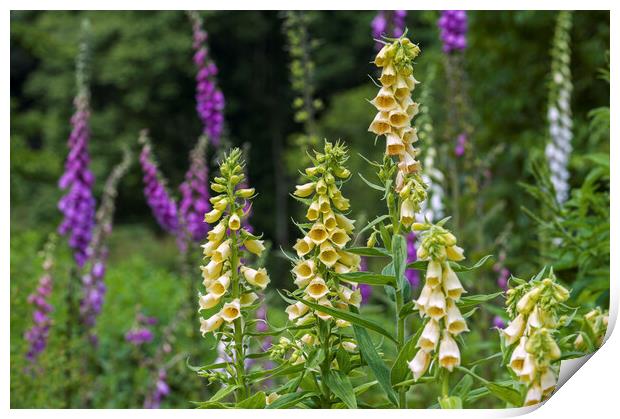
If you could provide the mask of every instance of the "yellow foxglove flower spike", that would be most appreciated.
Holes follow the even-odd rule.
[[[564,304],[570,293],[557,282],[552,272],[549,276],[541,280],[534,279],[529,282],[522,281],[514,288],[508,290],[506,304],[508,313],[512,320],[509,325],[500,332],[504,338],[506,346],[510,347],[518,341],[518,345],[513,350],[508,366],[527,387],[527,392],[524,402],[525,406],[539,403],[554,391],[557,379],[553,364],[558,362],[562,354],[560,348],[554,338],[554,330],[561,323],[556,320],[566,309]],[[558,287],[567,292],[558,292]]]
[[[219,194],[209,199],[214,208],[205,215],[205,221],[213,225],[207,236],[207,242],[202,246],[206,264],[201,267],[204,287],[209,292],[205,295],[199,295],[198,302],[200,317],[200,330],[202,334],[222,332],[227,338],[221,341],[228,353],[232,354],[230,365],[226,369],[235,383],[243,383],[236,391],[237,400],[250,392],[245,377],[245,357],[248,350],[245,328],[250,311],[254,308],[259,296],[254,290],[259,289],[264,290],[269,282],[269,277],[265,269],[261,267],[252,268],[244,265],[255,259],[252,255],[260,256],[265,250],[264,242],[242,228],[243,220],[247,215],[244,211],[256,194],[254,189],[245,187],[244,163],[239,149],[233,149],[220,163],[221,176],[214,178],[210,188]],[[204,311],[211,316],[206,319],[202,317]],[[219,308],[219,313],[212,313]]]
[[[361,304],[361,293],[345,281],[338,278],[340,274],[359,270],[360,256],[346,252],[354,227],[354,222],[342,213],[350,208],[350,201],[343,196],[340,190],[341,184],[352,174],[343,166],[348,157],[346,147],[340,143],[331,143],[325,140],[323,152],[315,152],[311,158],[313,166],[305,170],[305,185],[316,185],[305,197],[308,207],[306,218],[312,222],[310,228],[303,230],[305,235],[297,240],[294,247],[299,259],[295,261],[292,270],[294,281],[298,288],[293,294],[296,298],[314,302],[322,306],[347,311],[351,305],[357,307]],[[301,344],[326,346],[328,352],[335,351],[341,347],[338,329],[352,326],[349,322],[336,318],[317,307],[310,308],[301,302],[287,306],[285,311],[290,321],[299,326],[310,326],[296,337]],[[305,357],[300,354],[290,356],[288,361],[293,364],[305,362]],[[319,332],[319,327],[324,321],[329,323],[327,336]],[[395,100],[387,90],[385,96],[379,95],[378,100],[385,101]],[[347,340],[347,351],[357,351],[356,343]],[[325,354],[334,360],[334,355]]]
[[[452,240],[453,235],[442,226],[416,223],[412,227],[417,231],[421,231],[421,243],[418,249],[418,256],[421,261],[428,261],[426,271],[425,284],[418,298],[415,302],[415,306],[422,317],[430,317],[416,344],[421,350],[430,353],[438,351],[439,366],[451,372],[456,366],[460,365],[460,350],[454,337],[469,330],[467,323],[456,303],[465,291],[456,274],[449,265],[447,247],[455,245],[456,239]]]

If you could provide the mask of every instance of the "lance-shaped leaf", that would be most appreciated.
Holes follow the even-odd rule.
[[[490,294],[481,294],[461,297],[460,301],[456,305],[462,310],[494,299],[503,294],[503,291]]]
[[[323,371],[323,378],[326,384],[333,393],[343,401],[348,408],[353,409],[357,409],[357,403],[354,391],[351,383],[348,377],[341,372],[329,368],[327,371]]]
[[[392,256],[394,267],[395,274],[396,284],[399,289],[403,289],[403,283],[405,279],[404,275],[407,263],[407,245],[405,240],[402,235],[395,235],[392,239]]]
[[[362,256],[371,257],[391,257],[390,253],[384,248],[372,247],[354,247],[346,249],[347,252],[355,254]]]
[[[376,332],[388,338],[394,342],[397,340],[385,329],[379,324],[373,321],[367,319],[357,313],[342,310],[331,307],[327,307],[313,302],[308,301],[293,295],[294,298],[311,308],[330,315],[338,319],[346,320],[351,323]]]
[[[263,409],[266,404],[266,398],[265,393],[261,391],[255,394],[240,402],[236,406],[237,408],[256,409]]]
[[[265,407],[268,409],[284,409],[288,408],[293,407],[300,403],[307,398],[312,397],[318,395],[314,392],[310,391],[301,391],[303,392],[291,393],[282,395],[268,406]]]
[[[383,390],[386,394],[388,399],[394,406],[398,406],[397,398],[390,381],[390,372],[388,368],[377,352],[371,339],[367,331],[361,327],[354,325],[353,327],[360,352],[363,358],[371,369]]]
[[[371,272],[349,272],[351,273],[338,274],[337,276],[340,280],[371,285],[395,285],[395,279],[393,276],[389,276],[380,274],[376,274]]]

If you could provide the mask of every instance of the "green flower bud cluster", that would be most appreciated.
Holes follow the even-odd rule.
[[[457,241],[455,236],[443,226],[447,219],[444,219],[436,224],[422,223],[413,223],[412,228],[415,231],[423,231],[423,237],[417,252],[417,257],[421,260],[444,260],[447,258],[454,261],[464,260],[463,249],[456,245]]]
[[[599,306],[585,314],[583,317],[582,327],[574,341],[575,348],[582,351],[593,350],[602,346],[608,326],[609,314],[607,310],[602,310]]]

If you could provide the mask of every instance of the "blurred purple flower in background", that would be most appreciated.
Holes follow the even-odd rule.
[[[188,12],[193,28],[193,36],[194,62],[197,68],[196,83],[196,109],[203,124],[203,132],[208,135],[211,142],[215,147],[219,146],[224,121],[223,112],[225,102],[223,94],[216,84],[216,76],[218,71],[214,62],[210,59],[206,43],[208,35],[204,29],[202,19],[197,12]]]
[[[505,267],[506,251],[501,251],[498,257],[498,261],[493,265],[493,270],[498,274],[497,285],[505,291],[508,289],[508,281],[511,275],[509,270]]]
[[[371,26],[373,39],[380,39],[383,36],[399,38],[404,32],[405,28],[405,19],[408,11],[403,10],[395,10],[393,11],[380,11],[371,22]],[[376,44],[377,51],[384,45],[378,42]]]
[[[367,284],[359,284],[358,287],[360,288],[360,292],[362,297],[362,303],[367,303],[369,300],[371,296],[372,292],[372,286]],[[362,256],[360,259],[360,272],[367,272],[368,270],[367,262],[367,258]]]
[[[94,177],[89,168],[90,159],[88,151],[88,143],[90,136],[89,122],[90,114],[90,97],[86,73],[88,48],[86,38],[81,42],[76,67],[76,74],[78,93],[74,100],[75,112],[71,119],[72,130],[68,140],[69,153],[65,163],[65,171],[59,181],[59,188],[68,192],[59,200],[58,207],[63,214],[63,219],[58,231],[62,235],[70,234],[68,242],[73,251],[74,259],[81,269],[87,260],[87,248],[90,242],[94,225],[96,203],[92,191]]]
[[[208,139],[204,134],[200,139],[190,154],[190,167],[185,176],[185,180],[179,187],[181,194],[181,201],[179,207],[179,212],[183,223],[188,235],[191,240],[198,241],[203,240],[210,228],[209,224],[204,222],[204,214],[212,209],[209,201],[208,178],[208,168],[206,158],[206,151]]]
[[[131,154],[126,148],[122,161],[116,165],[108,177],[105,184],[100,205],[96,215],[96,224],[91,242],[88,249],[89,263],[90,269],[82,277],[82,297],[80,301],[80,313],[82,321],[87,328],[92,328],[95,324],[97,317],[101,311],[106,290],[104,279],[108,254],[107,240],[112,232],[118,183],[127,171],[131,163]],[[97,341],[95,335],[91,333],[90,340],[94,345]]]
[[[415,233],[411,232],[406,236],[407,242],[407,264],[414,263],[417,259],[417,252],[415,244],[416,237]],[[406,276],[412,288],[418,287],[420,283],[420,276],[418,271],[414,269],[407,269],[405,272],[405,276]]]
[[[506,327],[506,324],[503,319],[499,316],[495,316],[493,319],[493,326],[497,328],[502,329]]]
[[[457,138],[456,145],[454,150],[456,157],[460,157],[464,155],[467,144],[468,138],[467,140],[467,136],[465,133],[461,133]]]
[[[165,369],[160,369],[159,373],[152,392],[146,399],[144,403],[144,408],[149,409],[156,409],[160,408],[161,402],[170,392],[170,388],[166,381],[167,375]]]
[[[134,324],[130,330],[125,334],[125,340],[129,343],[138,346],[152,341],[154,337],[152,330],[148,327],[157,324],[157,320],[155,317],[145,316],[142,312],[138,312],[135,319]]]
[[[467,46],[467,41],[466,37],[467,29],[467,15],[465,11],[461,10],[446,10],[441,12],[441,15],[437,23],[440,30],[440,38],[443,44],[443,51],[448,54],[457,51],[463,51]]]
[[[153,159],[152,153],[147,131],[143,130],[140,136],[140,141],[143,146],[142,151],[139,158],[143,173],[144,189],[145,196],[155,218],[159,225],[167,232],[174,234],[178,233],[178,223],[177,206],[175,201],[169,194]]]
[[[53,235],[46,245],[45,252],[45,259],[43,264],[44,272],[40,278],[35,292],[29,295],[27,302],[34,306],[34,311],[32,316],[33,324],[25,333],[25,338],[29,343],[29,349],[26,354],[26,358],[33,363],[36,362],[37,357],[46,348],[51,324],[51,320],[48,315],[54,309],[48,301],[53,288],[53,279],[51,273],[54,261],[53,258],[54,240]]]
[[[125,335],[125,340],[130,343],[137,346],[147,343],[151,342],[153,339],[153,335],[152,331],[146,328],[138,328],[140,329],[129,330]]]

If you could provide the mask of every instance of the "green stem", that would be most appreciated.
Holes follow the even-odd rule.
[[[397,344],[397,353],[400,353],[405,343],[405,327],[406,317],[401,318],[400,313],[404,304],[404,300],[403,291],[399,284],[395,289],[395,299],[396,307],[395,308]],[[400,234],[400,222],[399,218],[400,200],[399,199],[391,205],[388,205],[388,209],[391,216],[393,229],[393,236]],[[399,407],[404,410],[407,406],[407,387],[398,387],[399,401]]]
[[[66,341],[65,378],[65,408],[73,408],[74,390],[73,370],[74,346],[74,338],[75,332],[73,324],[79,314],[76,308],[76,300],[75,296],[76,288],[76,283],[79,279],[79,274],[76,268],[72,268],[70,272],[66,296],[67,314],[65,326],[65,330],[67,342]]]
[[[324,359],[322,363],[321,370],[321,392],[323,393],[322,402],[323,408],[331,409],[331,400],[332,396],[330,391],[326,383],[324,378],[330,370],[330,361],[331,357],[330,355],[329,338],[331,331],[329,328],[329,325],[324,325],[327,333],[324,333],[324,329],[319,325],[318,329],[319,333],[318,334],[320,342],[324,352]]]
[[[459,183],[457,162],[455,160],[451,166],[452,194],[452,202],[453,206],[452,213],[452,217],[454,221],[455,230],[458,232],[459,230],[460,219],[459,214],[459,202],[460,198]]]
[[[443,374],[442,387],[442,396],[444,397],[448,397],[449,395],[449,382],[450,372],[446,370],[445,370]]]
[[[243,321],[240,316],[233,322],[234,330],[234,344],[235,358],[234,363],[236,374],[236,380],[238,387],[236,393],[237,403],[247,398],[249,391],[245,378],[245,363],[243,345],[243,339],[244,335],[243,328]],[[230,261],[231,267],[231,294],[233,300],[240,298],[241,288],[239,277],[239,250],[238,235],[237,231],[231,230],[230,236],[231,244],[230,243],[231,253]],[[237,211],[235,192],[235,186],[229,182],[228,189],[228,196],[230,204],[230,215],[235,214]]]
[[[403,296],[402,289],[399,288],[395,290],[396,308],[397,332],[397,336],[398,354],[404,346],[405,340],[405,318],[403,317],[401,318],[399,314],[403,306]],[[399,407],[403,409],[407,408],[407,387],[398,387],[399,399]]]

